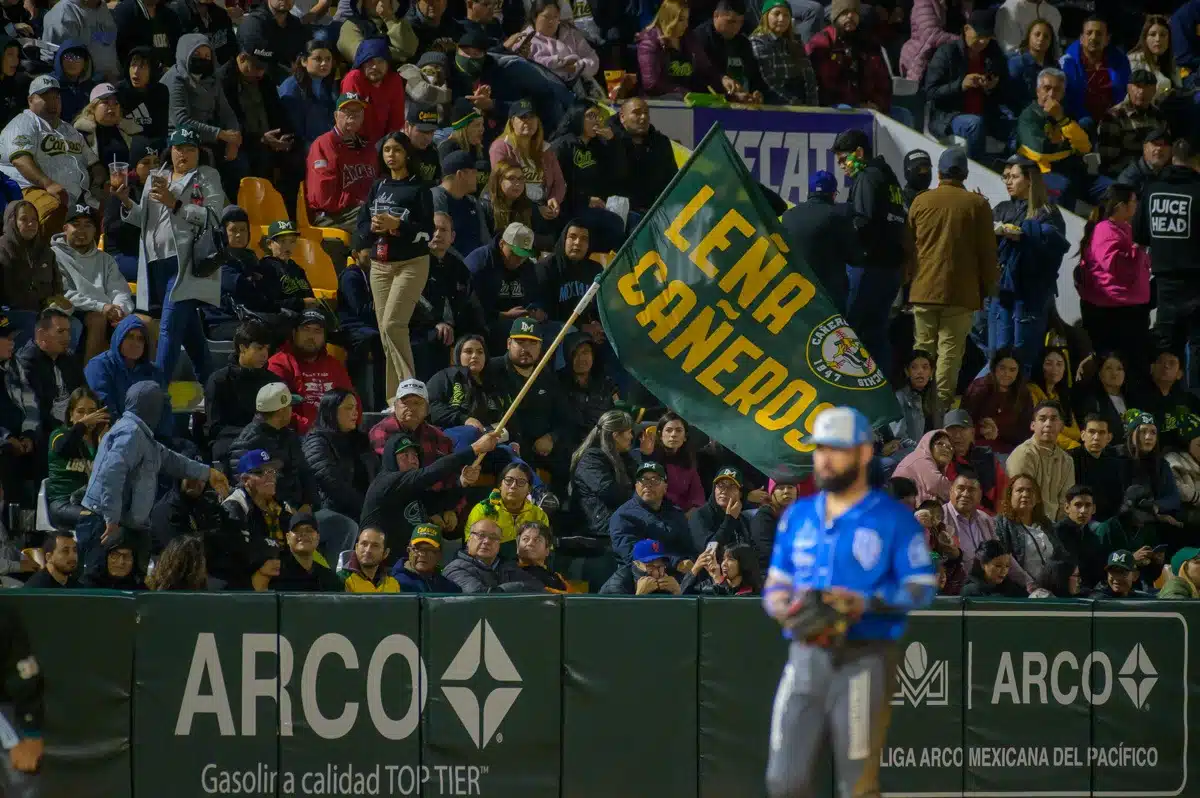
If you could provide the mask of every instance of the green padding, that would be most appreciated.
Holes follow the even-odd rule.
[[[26,591],[0,590],[0,600],[15,605],[23,619],[46,681],[44,735],[48,746],[42,766],[42,795],[78,798],[105,798],[131,795],[130,718],[130,688],[132,683],[135,604],[130,595],[87,591]]]
[[[173,798],[219,794],[285,795],[278,785],[278,671],[278,603],[275,594],[235,593],[218,594],[161,593],[138,596],[136,641],[134,719],[134,794],[146,798],[164,795],[165,788]],[[300,696],[292,695],[293,707]]]
[[[647,597],[624,599],[580,596],[565,601],[564,652],[562,795],[572,798],[658,798],[697,795],[697,702],[698,600],[685,598]]]
[[[483,596],[422,599],[421,646],[429,675],[429,697],[422,725],[422,763],[429,773],[424,795],[482,795],[491,798],[559,798],[562,621],[561,598],[546,596]]]
[[[1065,759],[1070,755],[1085,756],[1091,741],[1091,707],[1084,694],[1086,665],[1090,671],[1092,646],[1091,606],[1042,600],[1013,602],[968,599],[966,605],[966,758],[965,791],[996,795],[1069,792],[1087,794],[1091,787],[1091,772],[1085,760],[1078,766]],[[1092,677],[1093,692],[1103,689]]]
[[[428,684],[420,658],[420,602],[417,597],[344,594],[280,593],[279,633],[292,653],[292,676],[282,688],[290,695],[290,735],[280,738],[281,795],[325,796],[414,794],[420,779],[419,712]]]

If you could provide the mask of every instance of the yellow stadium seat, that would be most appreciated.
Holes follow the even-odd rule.
[[[303,268],[317,298],[336,297],[338,285],[337,275],[332,260],[320,245],[320,238],[301,234],[292,258]]]
[[[290,218],[286,210],[282,196],[268,180],[255,177],[246,177],[240,181],[238,195],[238,205],[244,209],[249,217],[251,227],[268,225],[274,221],[285,220]]]
[[[311,226],[307,211],[304,182],[302,181],[299,188],[296,206],[297,226],[300,230]]]

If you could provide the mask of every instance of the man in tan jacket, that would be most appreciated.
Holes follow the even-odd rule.
[[[1011,481],[1018,475],[1028,475],[1036,482],[1039,488],[1045,513],[1050,522],[1056,522],[1063,516],[1066,491],[1075,484],[1075,471],[1073,459],[1056,443],[1064,425],[1061,410],[1056,401],[1042,401],[1035,409],[1033,420],[1030,425],[1032,436],[1014,449],[1006,462],[1006,471]]]
[[[998,280],[997,246],[990,205],[982,195],[968,191],[963,185],[968,173],[968,161],[964,150],[953,148],[945,151],[938,161],[939,183],[937,188],[918,195],[910,207],[908,225],[915,241],[915,263],[909,262],[907,278],[915,325],[915,348],[937,354],[936,381],[939,399],[943,407],[951,407],[974,311],[982,308],[984,299],[995,293]]]

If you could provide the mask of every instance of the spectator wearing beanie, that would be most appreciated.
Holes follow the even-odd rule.
[[[939,186],[916,197],[910,209],[908,223],[916,245],[915,268],[909,279],[915,327],[914,347],[937,355],[936,378],[939,400],[943,407],[950,407],[957,392],[958,376],[974,312],[983,307],[983,300],[994,293],[998,278],[998,269],[990,206],[985,198],[966,190],[963,184],[967,176],[967,156],[962,150],[953,148],[943,153],[938,162]]]
[[[155,69],[152,60],[152,50],[148,47],[135,47],[129,52],[127,75],[115,84],[122,111],[126,117],[141,126],[142,134],[153,139],[166,139],[170,118],[170,89],[155,77],[161,73]]]
[[[365,118],[361,134],[371,145],[383,138],[385,134],[402,130],[405,122],[405,95],[404,80],[391,70],[386,42],[380,39],[367,39],[360,44],[351,69],[342,80],[341,87],[343,94],[354,93],[365,102]]]
[[[993,16],[987,9],[973,12],[961,38],[942,45],[935,53],[924,76],[925,90],[932,103],[929,128],[931,134],[940,137],[952,134],[966,139],[967,156],[977,160],[986,156],[986,140],[989,135],[1002,140],[1009,138],[1000,112],[1007,72],[1007,66],[1001,49],[994,39]]]
[[[450,134],[439,143],[437,148],[439,159],[443,159],[452,152],[459,150],[466,152],[474,156],[477,172],[477,192],[482,192],[487,185],[491,169],[490,159],[487,149],[483,145],[485,130],[485,123],[483,117],[467,98],[456,98],[449,111]]]
[[[1097,151],[1100,155],[1102,173],[1114,178],[1142,156],[1144,143],[1153,135],[1158,139],[1165,138],[1165,121],[1161,113],[1155,106],[1155,79],[1152,73],[1142,68],[1130,75],[1125,97],[1109,110],[1108,114],[1099,121]]]
[[[759,24],[751,35],[750,40],[766,89],[763,99],[770,104],[817,106],[819,102],[817,77],[803,45],[794,33],[790,9],[787,0],[765,0]]]
[[[310,218],[315,226],[335,227],[351,233],[355,230],[359,211],[377,174],[377,153],[360,134],[366,119],[366,102],[360,95],[351,92],[342,94],[338,99],[334,128],[316,139],[309,152],[305,188],[305,196]]]
[[[1066,92],[1064,103],[1067,114],[1080,122],[1085,129],[1092,131],[1107,115],[1110,109],[1126,97],[1131,68],[1125,53],[1112,42],[1107,21],[1098,16],[1090,16],[1085,21],[1079,39],[1069,45],[1060,62],[1060,66],[1066,77]]]
[[[817,277],[826,294],[840,312],[845,313],[849,289],[846,266],[856,261],[855,243],[856,235],[847,204],[836,204],[837,180],[829,171],[820,170],[810,175],[808,200],[785,211],[780,220],[794,249]]]
[[[914,149],[905,154],[903,162],[903,175],[905,183],[902,189],[902,193],[906,214],[916,196],[930,188],[933,176],[933,165],[929,153],[920,149]]]
[[[830,19],[832,23],[814,35],[807,43],[807,53],[818,78],[820,105],[827,106],[869,107],[885,113],[890,110],[892,98],[892,80],[879,47],[861,27],[861,8],[859,0],[834,0],[830,7]]]
[[[910,38],[902,45],[900,57],[900,72],[903,77],[920,83],[935,52],[944,45],[960,39],[947,28],[947,0],[915,0],[910,15]]]

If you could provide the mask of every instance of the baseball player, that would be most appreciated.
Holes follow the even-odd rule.
[[[873,453],[873,433],[867,418],[850,407],[835,407],[818,414],[808,443],[817,446],[812,457],[818,494],[795,502],[780,519],[763,600],[767,612],[780,622],[790,643],[789,659],[776,692],[771,722],[767,785],[770,798],[806,798],[813,795],[816,759],[827,737],[831,741],[840,798],[879,798],[879,755],[885,740],[895,659],[905,627],[907,611],[929,605],[936,592],[936,575],[922,529],[910,510],[881,491],[869,487],[867,473]]]
[[[43,682],[38,662],[31,652],[25,628],[15,610],[9,605],[0,604],[0,798],[35,798],[38,794],[38,780],[36,775],[44,749],[40,728],[43,716]]]

